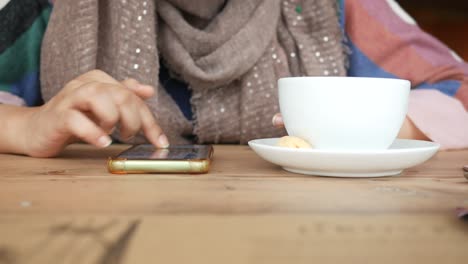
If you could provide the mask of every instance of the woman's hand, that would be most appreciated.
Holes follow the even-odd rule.
[[[406,117],[398,135],[398,138],[405,139],[428,140],[430,140],[412,121],[409,117]]]
[[[153,144],[159,147],[167,147],[169,143],[161,128],[157,125],[151,112],[142,100],[153,95],[154,89],[150,86],[142,85],[135,80],[131,79],[121,82],[117,81],[102,71],[93,70],[71,81],[54,97],[48,102],[42,106],[34,108],[29,108],[24,117],[23,135],[20,146],[21,150],[16,152],[36,157],[49,157],[57,155],[67,144],[79,139],[100,148],[104,148],[111,144],[110,134],[119,121],[123,139],[130,138],[142,129],[148,140]]]

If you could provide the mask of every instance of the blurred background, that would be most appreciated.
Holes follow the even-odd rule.
[[[420,27],[434,36],[441,40],[455,51],[466,61],[468,61],[468,0],[396,0],[418,23]]]

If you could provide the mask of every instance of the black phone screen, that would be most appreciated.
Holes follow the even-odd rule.
[[[212,151],[212,145],[179,145],[171,146],[168,148],[157,148],[150,144],[143,144],[139,145],[136,145],[126,150],[117,157],[130,160],[199,160],[206,159],[210,158]]]

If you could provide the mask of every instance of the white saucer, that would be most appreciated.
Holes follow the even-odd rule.
[[[384,176],[397,175],[401,173],[403,169],[418,165],[426,161],[436,153],[440,146],[439,144],[427,141],[397,139],[387,150],[367,151],[355,151],[345,150],[341,151],[333,150],[305,149],[296,149],[276,146],[278,138],[252,140],[248,142],[249,146],[261,157],[265,160],[280,166],[284,169],[291,172],[310,175],[341,177],[379,177]]]

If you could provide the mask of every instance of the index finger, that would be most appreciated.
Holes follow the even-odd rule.
[[[154,145],[161,148],[165,148],[169,147],[169,142],[166,135],[164,134],[162,130],[157,124],[152,114],[148,108],[143,106],[140,110],[141,119],[142,125],[142,129],[147,139]]]
[[[155,91],[155,90],[152,86],[148,85],[141,84],[141,83],[134,79],[130,78],[123,81],[121,83],[129,89],[131,90],[142,99],[147,99],[154,95]]]
[[[114,84],[123,87],[121,83],[105,72],[97,69],[90,71],[83,74],[76,78],[76,79],[85,83],[92,82],[96,82]]]

